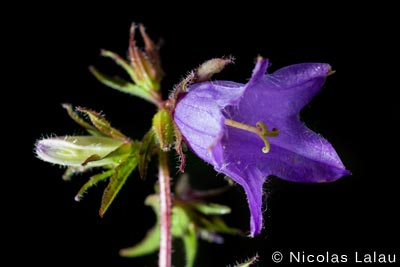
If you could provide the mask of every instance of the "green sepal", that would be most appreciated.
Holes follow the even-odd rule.
[[[155,45],[146,33],[142,24],[139,26],[141,35],[142,35],[145,45],[145,52],[137,47],[135,37],[136,26],[133,22],[130,29],[129,47],[128,51],[129,55],[130,63],[136,75],[135,83],[149,91],[153,91],[157,92],[160,88],[160,83],[163,73],[160,63],[160,59],[157,46]]]
[[[172,119],[169,112],[165,109],[162,109],[157,112],[153,118],[152,125],[155,136],[158,143],[163,151],[169,151],[173,143],[175,134],[174,133],[174,127]]]
[[[130,139],[119,131],[111,126],[111,125],[103,116],[96,112],[92,110],[86,108],[78,107],[77,110],[87,115],[89,118],[94,127],[101,133],[106,136],[107,136],[129,143]]]
[[[136,143],[132,143],[132,150],[129,156],[119,165],[114,169],[114,173],[111,177],[108,185],[104,191],[100,209],[99,213],[102,218],[103,216],[119,192],[129,176],[132,172],[138,165],[137,156],[137,150],[140,143],[134,142]]]
[[[89,180],[89,181],[84,184],[79,191],[75,197],[76,202],[77,201],[80,201],[89,188],[96,185],[97,183],[106,179],[115,173],[114,169],[110,169],[112,170],[105,171],[96,175],[92,176]]]
[[[156,147],[155,139],[155,135],[154,131],[151,130],[145,134],[139,148],[137,158],[138,156],[138,167],[140,176],[143,180],[146,176],[148,164],[149,163]]]
[[[62,106],[67,112],[70,117],[77,123],[87,130],[91,135],[98,136],[102,136],[102,134],[92,125],[87,122],[78,115],[78,113],[73,110],[72,105],[64,103]]]

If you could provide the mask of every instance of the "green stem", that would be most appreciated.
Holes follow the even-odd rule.
[[[172,242],[171,233],[171,213],[172,215],[171,207],[171,197],[170,180],[170,176],[168,164],[168,154],[165,152],[160,150],[159,155],[159,172],[160,206],[160,221],[161,219],[160,228],[161,236],[160,240],[159,261],[159,267],[171,267]]]

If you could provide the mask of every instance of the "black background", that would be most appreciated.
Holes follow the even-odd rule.
[[[26,261],[43,266],[53,266],[61,263],[91,266],[156,266],[157,254],[137,259],[123,259],[118,256],[118,249],[137,243],[154,222],[153,212],[142,204],[145,196],[151,192],[156,178],[155,165],[146,181],[141,181],[136,174],[132,176],[103,219],[97,215],[104,183],[92,190],[81,203],[76,203],[73,198],[87,176],[77,176],[71,183],[60,180],[63,170],[36,159],[32,150],[35,140],[45,136],[84,133],[68,117],[59,104],[67,102],[103,111],[115,126],[134,138],[140,138],[149,127],[154,108],[145,102],[109,89],[97,82],[88,71],[88,66],[95,65],[105,71],[119,74],[124,73],[99,55],[100,48],[105,48],[126,55],[130,22],[144,23],[150,35],[163,41],[161,52],[166,78],[162,81],[165,95],[190,70],[209,58],[232,55],[238,60],[215,78],[244,82],[250,76],[257,54],[270,58],[272,71],[289,64],[304,62],[329,62],[337,72],[329,77],[323,91],[302,111],[302,117],[309,127],[320,133],[333,144],[346,166],[353,174],[330,184],[296,184],[273,178],[265,186],[268,196],[268,211],[264,212],[265,228],[261,235],[253,239],[226,236],[226,245],[217,245],[201,242],[196,266],[226,266],[257,253],[262,257],[258,266],[273,265],[270,258],[273,251],[305,251],[312,254],[326,251],[352,255],[355,250],[388,253],[398,250],[398,187],[394,184],[399,177],[397,170],[398,153],[395,127],[398,123],[398,109],[392,100],[397,84],[391,81],[390,64],[394,55],[390,51],[393,21],[388,11],[376,6],[317,5],[297,6],[287,3],[278,7],[266,3],[267,8],[251,4],[234,7],[228,4],[222,8],[198,2],[185,6],[110,3],[106,5],[80,6],[22,6],[17,11],[19,20],[11,30],[16,56],[9,69],[12,73],[12,100],[4,95],[3,104],[13,104],[4,114],[13,121],[4,128],[6,147],[11,145],[12,160],[3,176],[13,186],[6,186],[4,205],[11,215],[6,217],[11,226],[6,229],[13,237],[6,243],[16,265]],[[244,194],[238,186],[216,199],[230,205],[234,211],[225,219],[233,226],[248,230],[249,214]],[[197,158],[190,157],[187,169],[198,187],[223,185],[225,181]],[[178,243],[173,254],[176,266],[182,266],[182,254]]]

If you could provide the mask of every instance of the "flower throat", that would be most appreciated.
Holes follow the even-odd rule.
[[[267,138],[268,137],[275,137],[279,135],[279,130],[273,127],[271,131],[269,131],[266,124],[262,122],[261,121],[257,122],[255,127],[250,125],[244,124],[233,120],[227,119],[225,119],[225,125],[226,125],[246,131],[253,133],[257,135],[262,139],[264,143],[264,147],[262,148],[262,152],[267,154],[270,150],[270,144]]]

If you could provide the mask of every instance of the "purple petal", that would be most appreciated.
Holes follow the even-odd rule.
[[[267,71],[268,66],[269,62],[268,59],[263,59],[262,57],[258,57],[260,58],[257,58],[257,62],[256,65],[253,70],[252,75],[249,81],[246,85],[247,88],[258,84],[264,77]]]
[[[221,142],[223,147],[225,147],[224,160],[229,163],[226,168],[228,169],[237,165],[234,169],[258,169],[263,179],[269,175],[275,175],[283,179],[298,182],[328,182],[333,181],[349,173],[343,165],[333,147],[323,138],[307,128],[299,121],[291,122],[292,129],[296,131],[298,135],[282,132],[276,137],[269,138],[271,145],[270,153],[265,154],[261,150],[264,144],[260,138],[254,134],[245,132],[231,127],[227,127],[226,132]]]
[[[189,93],[182,98],[176,107],[174,114],[174,119],[182,134],[186,142],[197,155],[207,162],[214,165],[220,165],[223,159],[221,146],[219,142],[223,135],[225,117],[223,116],[222,111],[226,106],[236,104],[244,90],[244,85],[231,82],[220,81],[222,82],[208,82],[192,85],[189,89]]]
[[[254,236],[260,233],[262,229],[263,222],[262,207],[263,185],[265,181],[265,176],[256,168],[244,168],[236,163],[226,166],[221,169],[216,169],[217,171],[225,174],[231,178],[236,182],[242,186],[245,191],[247,198],[250,211],[250,236]]]
[[[308,63],[289,66],[281,69],[272,74],[268,74],[260,78],[261,74],[264,74],[266,70],[266,60],[262,60],[257,63],[251,79],[247,86],[242,100],[239,106],[238,117],[243,116],[246,123],[254,125],[258,122],[274,118],[278,119],[292,115],[297,115],[299,112],[312,98],[321,88],[328,74],[331,69],[330,65],[321,63]]]
[[[283,121],[278,125],[280,132],[279,136],[270,139],[271,145],[271,155],[265,155],[264,157],[268,156],[270,160],[269,164],[262,166],[262,169],[271,168],[270,166],[279,165],[274,167],[275,170],[273,174],[283,179],[298,182],[329,182],[334,181],[343,176],[350,174],[345,168],[335,150],[329,142],[321,136],[309,129],[296,117],[290,117]],[[280,166],[287,166],[286,168],[278,167]]]

